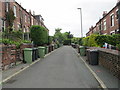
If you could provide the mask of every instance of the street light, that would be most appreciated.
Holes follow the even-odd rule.
[[[81,27],[81,37],[83,37],[82,25],[82,8],[76,8],[80,10],[80,15]]]

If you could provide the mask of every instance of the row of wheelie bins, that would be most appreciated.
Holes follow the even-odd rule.
[[[25,48],[24,50],[24,54],[23,52],[24,56],[24,60],[22,60],[26,63],[31,63],[38,59],[39,58],[44,58],[46,50],[45,51],[45,47],[40,47],[36,48]]]
[[[44,58],[45,54],[47,54],[54,50],[55,49],[59,48],[60,46],[59,47],[56,43],[55,45],[53,45],[42,47],[41,46],[37,48],[25,48],[23,52],[25,52],[23,54],[24,58],[23,62],[26,63],[31,63],[38,59],[39,58]]]
[[[79,49],[81,57],[82,56],[86,56],[87,58],[88,63],[91,65],[98,65],[99,63],[98,59],[99,55],[99,51],[96,49],[86,49],[88,48],[84,46],[80,46]]]

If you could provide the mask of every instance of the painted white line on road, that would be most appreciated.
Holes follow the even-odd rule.
[[[2,79],[2,83],[1,81],[0,84],[1,84],[8,81],[9,80],[15,76],[22,72],[28,68],[41,60],[42,59],[39,59],[35,61],[29,65],[20,70],[12,75],[3,80]],[[56,49],[53,51],[45,55],[44,58],[50,55],[57,50],[60,49],[59,47],[58,49]]]
[[[100,85],[103,89],[108,90],[105,84],[104,83],[97,75],[88,65],[83,58],[79,55],[75,49],[73,49],[78,56],[80,56],[81,60],[85,63],[86,67],[88,68],[95,78],[99,83]]]

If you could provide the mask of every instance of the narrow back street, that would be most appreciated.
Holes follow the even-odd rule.
[[[40,61],[24,71],[13,78],[7,82],[3,85],[3,88],[98,88],[99,86],[98,82],[96,80],[88,69],[84,64],[82,60],[76,55],[74,50],[73,50],[71,46],[66,46],[62,47],[57,50],[50,55],[46,57],[45,58],[40,60]]]

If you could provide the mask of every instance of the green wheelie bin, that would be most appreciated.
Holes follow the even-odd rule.
[[[45,47],[38,47],[39,56],[40,58],[44,58],[45,54]]]
[[[80,47],[80,54],[81,56],[85,56],[86,55],[86,51],[84,46],[80,46],[79,49]]]
[[[33,62],[32,58],[33,60],[33,49],[31,48],[25,48],[24,51],[24,61],[27,63],[32,63]]]
[[[56,43],[55,45],[55,49],[59,48],[58,47]]]

